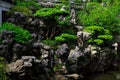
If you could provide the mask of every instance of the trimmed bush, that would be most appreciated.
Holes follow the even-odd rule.
[[[42,40],[43,43],[50,46],[55,46],[56,44],[57,43],[53,40]]]
[[[109,30],[105,29],[103,28],[105,27],[95,26],[89,26],[85,28],[84,31],[87,32],[91,33],[92,34],[92,38],[89,40],[87,41],[91,44],[98,45],[100,45],[104,44],[112,40],[113,36],[111,34]]]
[[[17,0],[16,5],[19,6],[31,7],[38,8],[36,9],[40,8],[40,4],[34,1],[18,1]]]
[[[65,33],[63,33],[59,36],[55,37],[55,41],[58,42],[75,42],[73,41],[77,40],[77,36],[71,34]]]
[[[22,43],[28,43],[29,41],[30,39],[31,41],[31,37],[32,38],[30,33],[26,30],[25,30],[22,28],[18,26],[14,26],[16,25],[9,23],[5,23],[1,26],[0,27],[0,32],[2,32],[4,30],[13,31],[15,35],[14,35],[13,39],[15,42]]]
[[[54,17],[55,15],[59,15],[63,14],[68,15],[68,12],[66,11],[62,11],[58,9],[54,8],[45,8],[38,10],[34,15],[34,16],[39,17]]]

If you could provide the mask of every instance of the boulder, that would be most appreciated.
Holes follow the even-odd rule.
[[[69,53],[69,49],[67,45],[68,44],[63,44],[60,46],[59,47],[56,51],[56,53],[58,56],[62,61],[66,61],[68,57]]]
[[[46,66],[45,66],[43,61],[36,59],[36,57],[32,56],[22,56],[22,58],[18,60],[16,60],[16,61],[11,63],[7,65],[6,70],[12,80],[38,80],[42,79],[43,75],[45,78],[46,74],[47,70],[46,72],[47,69]]]
[[[77,61],[78,58],[84,54],[80,51],[80,50],[78,46],[76,46],[74,50],[70,50],[70,53],[68,57],[68,60],[73,61]]]

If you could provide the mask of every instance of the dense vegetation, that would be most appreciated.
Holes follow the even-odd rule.
[[[18,26],[14,26],[16,25],[9,23],[5,23],[1,26],[0,27],[0,32],[2,32],[4,30],[12,31],[14,35],[13,38],[14,41],[20,43],[28,43],[31,38],[32,38],[30,33],[26,30],[25,30]]]
[[[81,13],[80,16],[81,21],[82,25],[87,26],[92,26],[96,25],[97,26],[102,26],[106,29],[109,29],[111,33],[118,33],[120,28],[119,29],[119,25],[118,25],[120,21],[119,18],[120,9],[119,6],[118,8],[119,4],[111,5],[104,6],[98,3],[87,3],[86,11],[84,12],[83,13],[83,14],[80,12]]]
[[[109,30],[105,29],[103,28],[105,27],[95,26],[89,26],[85,28],[84,31],[91,33],[92,33],[92,37],[88,42],[94,45],[102,45],[106,43],[107,43],[108,40],[108,42],[112,40],[113,36],[111,35]]]
[[[86,7],[82,10],[78,12],[78,20],[80,23],[85,29],[86,31],[86,28],[89,33],[92,29],[93,32],[96,28],[97,32],[96,30],[94,35],[93,33],[93,39],[89,41],[90,43],[95,41],[95,44],[105,43],[111,39],[112,41],[112,36],[116,35],[114,34],[119,34],[120,32],[120,24],[119,26],[120,20],[119,16],[120,12],[120,6],[119,8],[120,2],[117,0],[116,1],[110,0],[103,0],[99,1],[103,3],[101,3],[100,4],[98,0],[93,0],[95,1],[86,3]],[[101,29],[102,27],[105,31],[108,30],[110,35],[111,35],[111,37],[109,36],[107,35],[109,34],[103,33],[104,31],[99,32]],[[101,36],[103,38],[103,36],[100,35],[104,35],[104,38],[106,37],[107,38],[102,41],[100,40]],[[99,41],[98,39],[99,37]]]

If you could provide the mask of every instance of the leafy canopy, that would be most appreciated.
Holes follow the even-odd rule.
[[[70,34],[66,33],[62,33],[60,36],[56,36],[55,39],[56,42],[73,42],[71,41],[75,42],[73,41],[77,40],[77,36],[75,35]]]
[[[86,9],[81,12],[80,12],[79,16],[80,22],[81,20],[82,25],[87,26],[102,26],[106,29],[111,30],[109,31],[113,33],[115,32],[119,32],[120,30],[120,24],[119,26],[120,20],[120,15],[119,17],[120,11],[120,4],[112,5],[108,5],[104,6],[99,3],[87,3]]]
[[[52,47],[56,45],[56,42],[53,40],[42,40],[43,43],[47,45],[52,46]]]

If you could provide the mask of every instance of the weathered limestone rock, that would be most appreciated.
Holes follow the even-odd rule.
[[[39,80],[40,79],[45,80],[41,78],[44,76],[45,78],[46,74],[46,66],[42,65],[44,64],[43,61],[36,59],[36,57],[32,56],[22,56],[22,58],[16,61],[9,64],[8,65],[6,69],[10,77],[14,79],[13,80],[17,79],[18,80],[18,79],[21,80],[29,80],[27,79],[32,80]]]
[[[83,30],[83,26],[76,25],[75,28],[77,28],[78,31],[82,31]]]
[[[75,9],[72,8],[70,11],[70,19],[71,17],[70,22],[75,25],[76,23],[76,14]]]
[[[80,31],[78,33],[77,31],[78,42],[78,46],[81,47],[86,47],[87,45],[87,40],[91,38],[91,33]]]
[[[63,44],[60,46],[59,47],[56,51],[56,53],[60,59],[64,62],[65,60],[65,63],[69,54],[69,49],[67,45],[68,44]]]
[[[68,60],[73,61],[77,61],[78,58],[84,54],[80,51],[78,46],[76,46],[74,50],[70,50],[69,57],[68,55]]]

